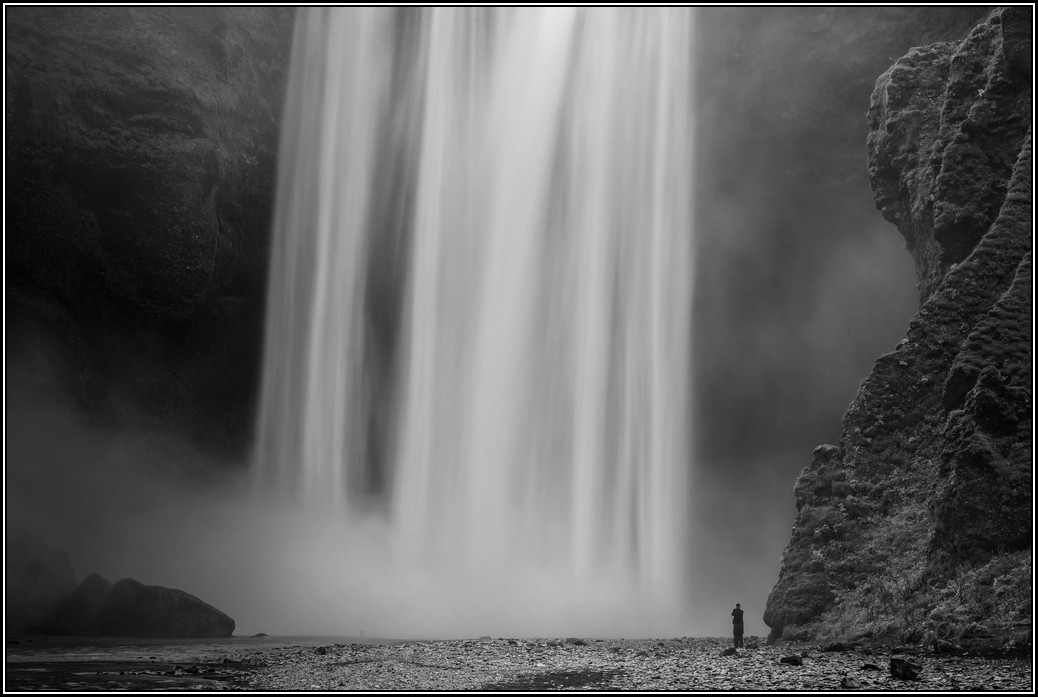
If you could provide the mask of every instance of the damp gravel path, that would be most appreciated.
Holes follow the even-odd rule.
[[[968,655],[942,656],[901,650],[856,648],[832,652],[808,645],[762,646],[738,651],[735,655],[722,656],[731,640],[690,638],[664,640],[558,639],[510,639],[485,637],[478,640],[456,640],[286,647],[242,657],[242,668],[248,671],[247,687],[254,690],[401,691],[483,690],[488,691],[607,690],[663,691],[857,690],[868,691],[1033,691],[1031,654],[1014,658],[989,658]],[[893,678],[890,667],[892,656],[906,658],[921,668],[916,680]],[[796,655],[802,665],[785,663],[780,659]]]

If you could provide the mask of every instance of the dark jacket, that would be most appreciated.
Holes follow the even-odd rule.
[[[733,625],[743,625],[743,610],[740,608],[736,608],[732,610],[733,621]]]

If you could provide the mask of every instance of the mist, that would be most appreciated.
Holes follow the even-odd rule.
[[[630,604],[631,588],[562,583],[549,570],[508,565],[485,569],[477,575],[426,567],[392,553],[391,530],[376,517],[310,508],[259,492],[248,472],[214,460],[180,440],[160,434],[101,429],[86,423],[80,414],[41,390],[15,386],[9,376],[9,398],[20,404],[7,418],[6,526],[29,530],[47,543],[68,551],[77,583],[93,572],[113,582],[129,576],[145,584],[179,588],[228,613],[236,622],[236,636],[256,634],[419,639],[484,636],[642,636],[647,623],[666,626],[668,618],[646,616],[654,609]],[[671,634],[680,635],[685,628],[671,619]]]
[[[685,570],[689,579],[680,610],[669,615],[651,603],[639,604],[623,581],[561,580],[532,564],[437,572],[394,554],[393,531],[383,517],[341,508],[323,509],[256,488],[252,453],[214,455],[178,429],[176,414],[165,428],[135,420],[92,419],[71,396],[68,383],[34,367],[53,353],[53,346],[8,342],[6,349],[5,521],[69,552],[77,582],[93,571],[112,581],[126,577],[190,592],[236,619],[236,635],[268,634],[428,638],[525,635],[648,636],[646,628],[673,636],[720,636],[730,631],[730,610],[738,601],[746,611],[746,636],[767,634],[761,618],[795,514],[792,486],[816,445],[838,441],[842,416],[874,361],[898,343],[919,303],[912,261],[898,232],[876,212],[865,171],[865,113],[874,79],[908,48],[954,31],[957,24],[927,25],[923,8],[703,8],[695,35],[695,255],[691,315],[690,431],[696,438],[686,471],[692,492],[677,520],[687,520]],[[368,284],[399,288],[374,272]],[[959,18],[964,27],[978,12]],[[368,397],[382,405],[392,397]]]
[[[913,261],[897,229],[884,221],[875,208],[865,166],[866,112],[875,79],[911,47],[948,39],[967,30],[984,10],[964,7],[961,14],[939,14],[927,8],[706,8],[699,10],[701,25],[698,72],[697,266],[693,349],[697,446],[692,499],[694,626],[719,632],[736,601],[744,607],[747,635],[768,633],[761,617],[795,518],[793,484],[817,445],[838,442],[842,416],[878,357],[896,348],[919,304]]]

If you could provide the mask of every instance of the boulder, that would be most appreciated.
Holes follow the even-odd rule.
[[[116,583],[106,594],[98,617],[98,633],[104,636],[158,637],[167,638],[191,637],[195,638],[230,637],[235,627],[235,621],[222,612],[194,596],[180,590],[155,586],[146,586],[132,579],[123,579]]]
[[[862,685],[860,681],[855,678],[851,676],[845,676],[841,679],[840,686],[843,689],[860,689]]]
[[[963,648],[946,640],[937,640],[934,644],[933,649],[935,653],[942,654],[957,654],[962,653]]]
[[[895,657],[890,658],[890,669],[891,675],[895,678],[905,680],[916,680],[922,669],[920,665],[911,662],[906,659]]]
[[[798,655],[790,655],[780,658],[780,662],[783,663],[796,666],[803,666],[803,658]]]
[[[6,533],[5,558],[5,614],[6,630],[9,635],[32,631],[54,605],[72,591],[75,585],[72,567],[67,552],[45,543],[27,531],[20,529],[9,529]]]

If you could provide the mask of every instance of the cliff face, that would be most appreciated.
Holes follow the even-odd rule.
[[[21,7],[7,10],[7,262],[9,326],[16,355],[33,354],[27,366],[15,360],[14,376],[56,382],[96,416],[121,410],[123,415],[180,414],[183,428],[223,442],[243,424],[212,424],[227,412],[245,414],[254,374],[262,309],[267,239],[273,197],[278,131],[292,30],[292,10],[247,8]],[[126,404],[116,405],[113,394],[126,395]]]
[[[869,172],[877,206],[905,237],[919,274],[922,305],[897,349],[879,359],[844,416],[840,446],[820,445],[795,485],[798,516],[764,618],[775,638],[920,640],[924,635],[957,643],[1030,641],[1031,600],[1032,316],[1031,293],[1031,9],[997,9],[964,40],[914,49],[879,78],[869,111]]]
[[[1005,198],[1012,167],[1030,125],[1030,38],[1025,25],[1011,16],[982,24],[961,44],[941,43],[913,50],[880,78],[869,114],[870,135],[868,141],[870,183],[884,217],[898,226],[917,265],[922,302],[937,290],[949,268],[970,254],[996,217]]]

